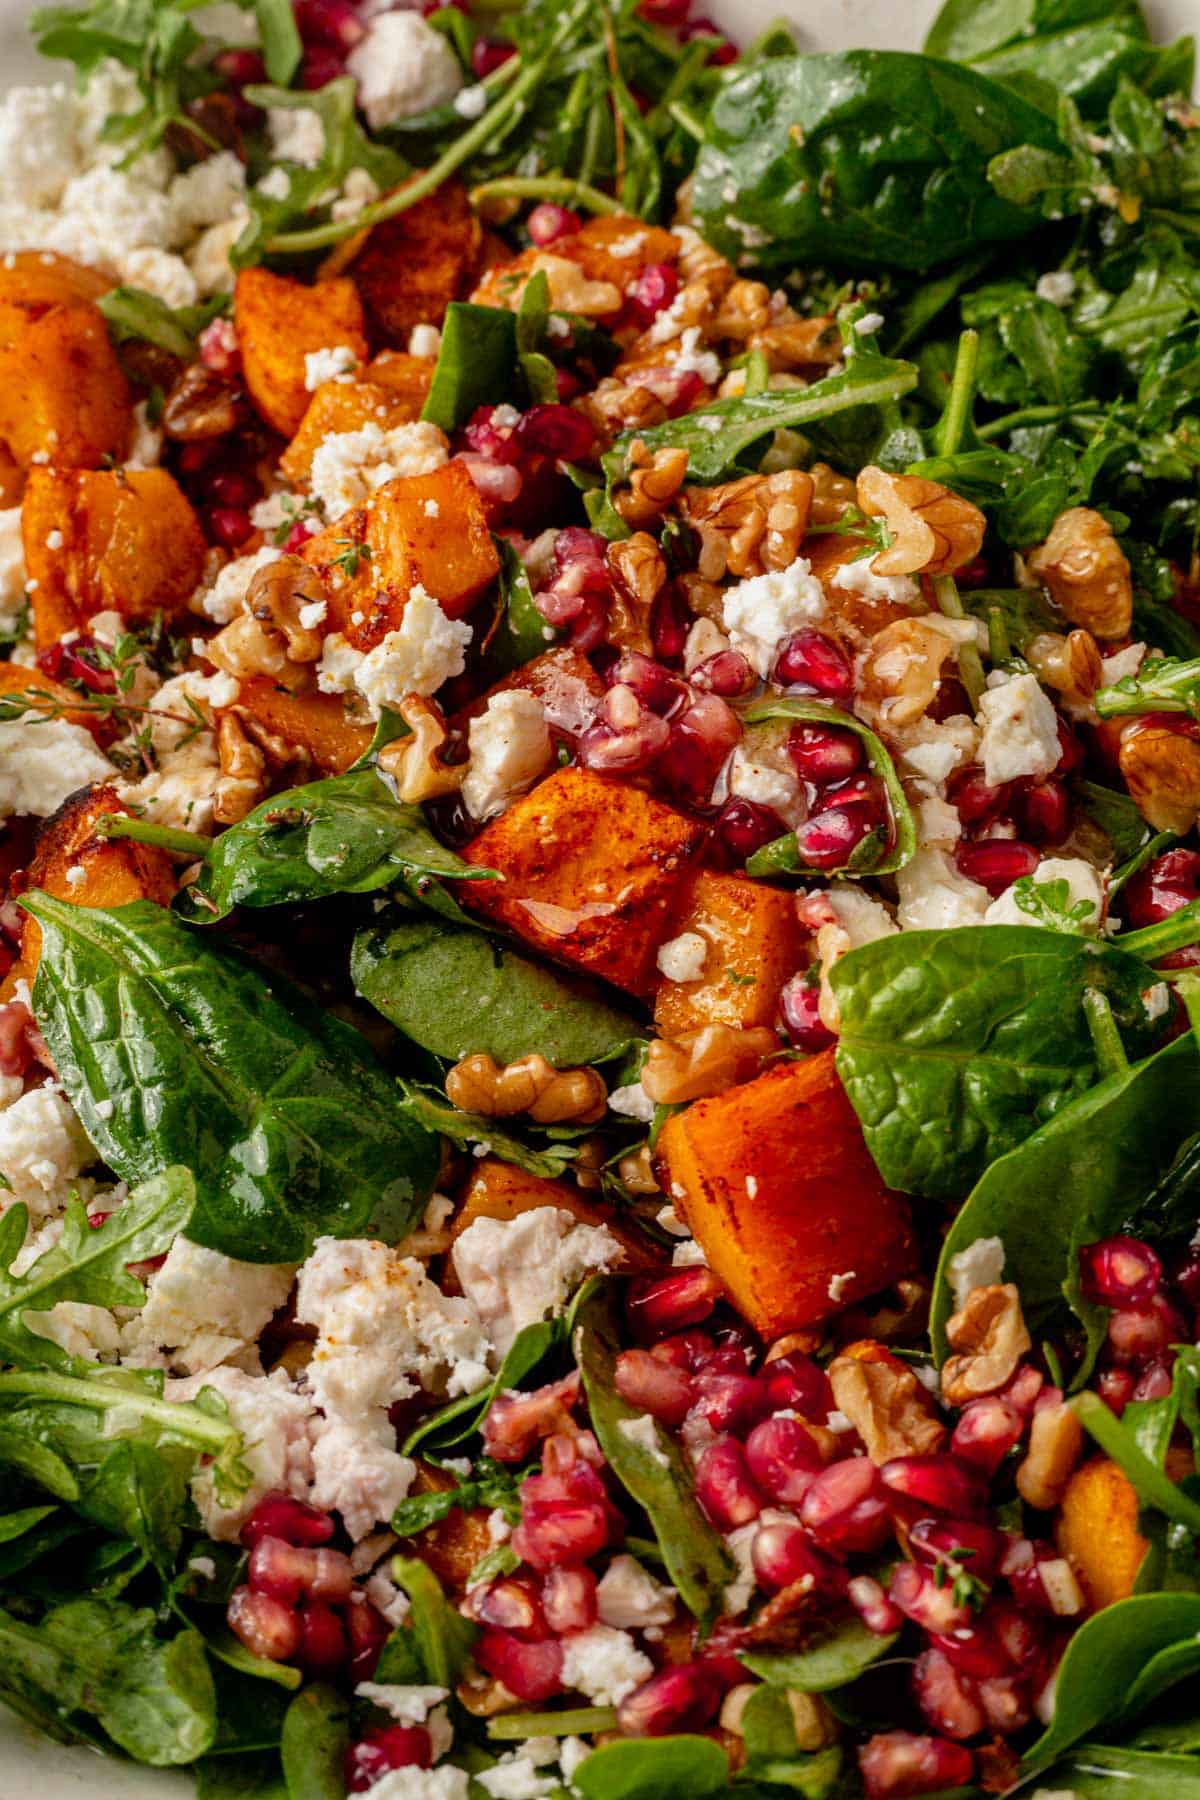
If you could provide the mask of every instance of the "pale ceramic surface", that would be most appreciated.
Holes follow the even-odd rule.
[[[0,1710],[0,1800],[57,1800],[185,1800],[195,1792],[191,1779],[101,1758],[89,1751],[55,1745]],[[917,48],[941,0],[804,0],[803,6],[787,0],[710,0],[709,13],[737,39],[743,40],[781,14],[798,15],[797,32],[804,49],[862,47]],[[30,48],[23,25],[29,8],[24,0],[0,0],[0,82],[4,87],[27,81],[61,78],[63,68],[42,64]],[[1197,0],[1150,0],[1147,8],[1161,37],[1171,38],[1200,25]]]

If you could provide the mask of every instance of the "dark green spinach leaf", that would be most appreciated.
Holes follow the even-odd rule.
[[[883,1635],[869,1631],[856,1615],[836,1622],[803,1648],[792,1651],[755,1651],[742,1653],[740,1659],[751,1672],[773,1686],[809,1693],[823,1693],[843,1686],[853,1681],[888,1652],[897,1640],[899,1633]]]
[[[315,1682],[296,1695],[284,1716],[281,1738],[281,1757],[289,1800],[344,1800],[343,1760],[350,1741],[350,1703],[344,1695],[325,1683]]]
[[[515,315],[508,309],[452,300],[446,310],[439,353],[427,399],[421,417],[449,433],[467,423],[477,406],[510,402],[515,397],[517,381],[517,327]]]
[[[393,1578],[409,1597],[410,1613],[385,1644],[374,1678],[381,1683],[424,1683],[453,1690],[461,1679],[468,1663],[471,1646],[478,1634],[478,1627],[462,1616],[446,1598],[433,1570],[419,1559],[396,1556],[389,1565]]]
[[[587,1800],[678,1800],[681,1795],[694,1796],[698,1799],[728,1787],[729,1763],[718,1745],[700,1736],[645,1738],[612,1743],[594,1750],[578,1767],[571,1781]]]

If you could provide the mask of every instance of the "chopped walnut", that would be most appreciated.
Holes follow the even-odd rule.
[[[230,711],[220,716],[217,728],[217,742],[220,773],[214,785],[214,818],[217,823],[230,826],[245,817],[266,792],[265,761],[263,753],[247,736],[238,717]]]
[[[514,311],[519,308],[527,280],[538,271],[546,273],[550,304],[555,311],[574,313],[583,317],[604,317],[619,311],[623,296],[614,284],[606,281],[594,281],[589,278],[579,263],[548,251],[540,251],[532,258],[526,280],[505,296],[508,305]]]
[[[843,346],[841,336],[834,320],[829,317],[800,318],[793,314],[754,333],[749,340],[749,349],[762,351],[766,354],[771,372],[788,371],[803,367],[828,368],[840,360]]]
[[[765,330],[771,321],[770,291],[764,283],[738,278],[722,297],[711,323],[711,335],[717,338],[729,338],[739,341],[744,341]]]
[[[631,470],[629,492],[618,493],[614,500],[615,507],[626,523],[637,526],[650,523],[659,518],[682,488],[687,475],[688,451],[682,448],[664,448],[649,454],[639,440],[635,440],[630,453]]]
[[[837,472],[827,463],[819,462],[813,464],[809,472],[813,485],[811,520],[812,525],[826,525],[838,522],[856,499],[855,486],[852,479]]]
[[[1184,719],[1168,724],[1160,717],[1132,720],[1123,728],[1118,756],[1120,772],[1134,801],[1156,831],[1170,831],[1184,836],[1200,817],[1200,742],[1191,735],[1190,722]]]
[[[779,1041],[774,1031],[766,1027],[744,1029],[725,1024],[712,1024],[671,1039],[659,1038],[651,1041],[641,1077],[644,1090],[656,1104],[676,1104],[721,1093],[756,1074],[764,1059],[779,1049]]]
[[[1024,654],[1040,680],[1060,694],[1067,707],[1076,713],[1088,713],[1094,696],[1104,679],[1100,652],[1090,631],[1075,629],[1067,637],[1051,632],[1040,633],[1024,647]]]
[[[436,701],[413,694],[406,696],[399,707],[400,715],[410,727],[411,735],[393,740],[378,753],[379,768],[395,782],[398,798],[404,803],[419,803],[455,792],[461,787],[468,763],[448,764],[442,758],[449,736],[444,717]]]
[[[307,666],[293,661],[288,654],[286,638],[274,625],[242,612],[205,644],[205,654],[214,665],[240,681],[267,674],[281,685],[293,689],[300,688],[312,679]]]
[[[660,1184],[654,1172],[653,1161],[648,1145],[644,1144],[636,1151],[621,1158],[617,1168],[619,1180],[628,1192],[637,1195],[646,1195],[661,1192]]]
[[[733,266],[698,233],[689,226],[678,226],[673,227],[680,242],[680,250],[676,265],[681,281],[687,285],[703,281],[717,297],[734,283],[736,276]]]
[[[605,378],[588,394],[579,401],[579,408],[597,432],[603,445],[608,445],[617,434],[628,430],[647,429],[664,422],[669,415],[666,404],[651,388],[636,381],[631,374],[628,379]]]
[[[1115,538],[1111,525],[1091,508],[1074,507],[1058,516],[1045,542],[1027,557],[1028,571],[1044,585],[1072,623],[1090,630],[1098,640],[1115,640],[1127,636],[1132,622],[1132,582],[1130,566]]]
[[[446,1090],[451,1103],[460,1110],[500,1118],[526,1113],[539,1124],[573,1122],[590,1125],[604,1116],[608,1094],[603,1079],[590,1068],[557,1070],[536,1052],[500,1068],[489,1054],[474,1054],[459,1061],[447,1075]]]
[[[785,568],[796,560],[809,519],[814,484],[807,472],[787,470],[768,475],[752,475],[710,487],[689,487],[683,492],[683,512],[699,532],[702,544],[697,566],[702,577],[714,581],[729,573],[739,579]]]
[[[1016,1486],[1022,1498],[1037,1510],[1049,1510],[1059,1503],[1071,1472],[1080,1456],[1083,1444],[1083,1429],[1075,1414],[1056,1389],[1048,1389],[1040,1396],[1031,1421],[1027,1452],[1016,1472]]]
[[[964,1406],[972,1399],[996,1392],[1010,1381],[1021,1359],[1033,1345],[1022,1314],[1017,1286],[1008,1283],[973,1288],[962,1308],[951,1317],[946,1328],[949,1344],[956,1354],[947,1360],[942,1371],[942,1394],[951,1405]]]
[[[979,553],[986,526],[984,515],[974,505],[938,483],[913,475],[894,475],[870,464],[858,474],[856,490],[859,507],[869,517],[884,516],[894,542],[874,556],[871,566],[879,575],[948,574],[970,562]]]
[[[625,650],[633,650],[652,657],[654,650],[650,629],[651,610],[668,579],[667,567],[655,539],[642,530],[623,540],[612,543],[607,551],[607,563],[618,579],[609,611],[607,635],[610,641]]]
[[[949,636],[922,618],[911,617],[895,620],[872,638],[859,669],[859,692],[866,711],[889,729],[910,725],[923,717],[939,692],[942,667],[954,650]]]
[[[318,661],[323,645],[323,632],[302,623],[302,610],[314,605],[323,607],[325,599],[324,589],[315,571],[299,557],[287,555],[257,570],[250,582],[246,593],[245,612],[284,639],[288,659],[299,664]]]
[[[937,1453],[944,1446],[946,1429],[935,1413],[932,1400],[913,1372],[891,1357],[876,1361],[845,1354],[835,1357],[827,1371],[838,1408],[851,1420],[873,1462],[880,1464],[894,1457]]]

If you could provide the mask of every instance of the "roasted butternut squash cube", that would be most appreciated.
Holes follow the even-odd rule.
[[[613,1207],[587,1197],[571,1181],[549,1179],[528,1173],[496,1158],[488,1157],[480,1160],[450,1229],[455,1239],[480,1217],[508,1220],[540,1207],[551,1206],[563,1209],[583,1224],[605,1227],[621,1244],[625,1253],[621,1268],[642,1272],[662,1266],[663,1255],[653,1243],[621,1223]]]
[[[420,583],[450,617],[461,617],[499,572],[499,563],[479,494],[461,462],[453,460],[428,475],[399,477],[379,488],[364,505],[351,510],[306,543],[301,554],[318,572],[328,594],[328,629],[341,631],[356,648],[369,650],[400,624],[411,588]],[[362,551],[356,559],[346,553],[355,547]]]
[[[779,1065],[745,1084],[696,1103],[667,1121],[658,1142],[666,1190],[739,1310],[766,1339],[812,1323],[889,1285],[915,1267],[917,1247],[906,1202],[883,1185],[828,1051],[810,1059]]]
[[[454,1507],[440,1520],[415,1534],[410,1541],[451,1598],[458,1599],[465,1593],[469,1576],[477,1563],[495,1547],[489,1528],[490,1509],[485,1507]],[[435,1464],[418,1459],[410,1494],[446,1491],[457,1484],[456,1477],[449,1471]]]
[[[449,302],[461,296],[470,281],[480,250],[481,228],[462,184],[453,180],[402,213],[372,228],[353,248],[349,258],[335,254],[326,266],[351,275],[361,295],[372,340],[381,345],[405,346],[412,327],[420,323],[439,324]]]
[[[576,738],[593,717],[597,702],[604,692],[604,684],[585,655],[569,645],[562,645],[530,659],[479,696],[455,717],[455,724],[464,729],[470,718],[482,713],[493,695],[516,689],[530,692],[541,699],[550,731]]]
[[[257,267],[240,270],[235,285],[234,320],[247,390],[259,413],[272,428],[290,439],[299,429],[311,398],[306,385],[306,355],[321,349],[347,345],[361,362],[367,358],[367,348],[362,305],[353,282],[343,278],[308,285]]]
[[[436,358],[411,354],[402,351],[387,349],[373,358],[366,370],[367,379],[396,397],[408,401],[413,408],[414,416],[418,415],[425,405],[436,364]]]
[[[528,275],[542,267],[550,278],[551,304],[566,310],[585,310],[595,316],[612,316],[622,309],[627,288],[649,263],[674,263],[681,249],[677,236],[661,228],[647,225],[632,215],[618,214],[588,219],[578,233],[557,239],[543,251],[533,246],[510,261],[489,266],[470,298],[479,303],[501,307],[518,306]],[[611,291],[609,305],[600,305],[598,295],[586,306],[577,295],[573,304],[568,272],[545,259],[576,264],[587,282],[602,283]]]
[[[692,862],[704,839],[704,827],[640,790],[577,767],[563,767],[480,831],[466,853],[470,861],[501,871],[503,881],[464,884],[458,893],[462,903],[502,924],[546,954],[636,994],[648,994],[655,982],[655,953]],[[468,892],[473,887],[491,889],[488,894]]]
[[[132,398],[100,313],[93,305],[81,303],[53,308],[32,319],[25,330],[0,350],[0,440],[20,467],[46,462],[62,469],[98,469],[106,460],[121,461],[126,453],[132,430]]]
[[[277,743],[273,747],[278,762],[309,760],[325,773],[343,773],[366,751],[371,739],[370,730],[348,718],[341,696],[314,691],[290,691],[277,685],[270,677],[262,676],[241,682],[236,707]]]
[[[697,874],[672,922],[670,936],[694,932],[708,944],[700,976],[687,982],[663,978],[655,999],[655,1025],[662,1036],[675,1036],[716,1022],[749,1028],[774,1024],[778,1014],[780,990],[801,962],[803,936],[791,895],[741,876],[705,870]]]
[[[1106,1457],[1095,1457],[1073,1471],[1063,1495],[1056,1533],[1058,1546],[1077,1572],[1092,1610],[1098,1610],[1132,1594],[1135,1578],[1149,1546],[1138,1530],[1139,1499],[1132,1485],[1118,1465]]]
[[[52,252],[26,250],[7,253],[0,262],[0,304],[14,303],[38,313],[56,306],[96,301],[114,285],[112,277],[97,269]]]
[[[71,471],[36,468],[31,471],[22,512],[22,533],[27,571],[32,583],[35,635],[39,648],[58,640],[66,629],[82,628],[97,611],[114,609],[129,621],[148,620],[158,611],[170,619],[184,610],[202,575],[208,547],[194,510],[173,477],[164,470]],[[48,547],[52,532],[62,539],[59,548]]]
[[[421,403],[415,406],[407,399],[369,381],[330,381],[320,385],[313,394],[297,433],[280,459],[280,466],[285,476],[296,486],[306,486],[310,478],[313,456],[324,438],[331,434],[355,431],[373,423],[383,430],[417,419]]]

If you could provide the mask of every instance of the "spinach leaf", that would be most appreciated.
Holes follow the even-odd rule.
[[[890,834],[878,828],[856,847],[844,869],[827,873],[848,876],[874,875],[893,872],[906,866],[917,848],[916,828],[906,797],[889,754],[879,738],[853,715],[819,701],[787,696],[758,703],[744,714],[749,724],[775,719],[830,725],[854,733],[862,742],[868,766],[885,787],[891,820]],[[752,877],[804,872],[807,867],[802,858],[794,831],[757,850],[745,865]]]
[[[69,1465],[49,1447],[27,1436],[0,1427],[0,1466],[14,1469],[59,1499],[73,1502],[78,1498],[79,1485]]]
[[[812,1642],[795,1651],[759,1651],[741,1653],[740,1659],[749,1671],[773,1686],[809,1693],[824,1693],[856,1680],[863,1672],[887,1653],[897,1640],[899,1633],[881,1635],[870,1631],[856,1615],[836,1622]]]
[[[1024,39],[1033,39],[1053,29],[1066,29],[1097,21],[1124,21],[1142,37],[1149,36],[1136,0],[996,0],[981,6],[977,0],[945,0],[927,33],[923,47],[925,54],[955,61],[971,61]]]
[[[267,800],[215,839],[196,882],[180,891],[175,909],[191,923],[208,924],[225,917],[237,905],[255,908],[312,901],[336,894],[363,894],[396,885],[420,902],[431,883],[446,879],[496,879],[495,872],[469,866],[435,839],[419,806],[399,803],[375,768],[366,768],[290,790]]]
[[[1149,847],[1149,828],[1136,804],[1129,795],[1083,779],[1075,783],[1072,792],[1089,817],[1108,835],[1115,856],[1124,866]],[[1134,870],[1122,867],[1124,879]]]
[[[416,1044],[450,1061],[475,1052],[491,1054],[502,1065],[537,1050],[558,1068],[610,1060],[642,1034],[641,1026],[581,984],[544,968],[474,928],[421,919],[403,919],[393,924],[369,924],[355,936],[350,969],[357,991]]]
[[[719,400],[657,426],[623,432],[601,461],[611,487],[628,478],[631,471],[630,453],[637,441],[650,451],[675,447],[687,448],[689,454],[688,479],[699,484],[713,484],[757,466],[743,455],[782,427],[808,431],[840,414],[885,406],[914,389],[919,374],[914,364],[873,356],[858,357],[839,373],[829,375],[802,390],[770,391]]]
[[[418,1454],[445,1454],[478,1432],[494,1399],[499,1395],[517,1386],[552,1352],[565,1342],[565,1326],[561,1317],[529,1324],[520,1330],[506,1354],[493,1380],[474,1394],[461,1396],[421,1421],[404,1442],[401,1452],[407,1456]]]
[[[1130,1070],[1110,1077],[1063,1108],[1020,1146],[991,1163],[952,1224],[943,1246],[931,1306],[931,1336],[939,1363],[947,1353],[945,1326],[954,1308],[948,1270],[953,1257],[980,1238],[1000,1236],[1005,1248],[1004,1278],[1019,1285],[1025,1317],[1035,1338],[1061,1317],[1067,1304],[1095,1330],[1075,1291],[1077,1248],[1120,1229],[1139,1195],[1166,1170],[1200,1107],[1200,1058],[1190,1034]]]
[[[22,1508],[0,1515],[0,1543],[7,1544],[23,1536],[48,1518],[54,1516],[58,1509],[48,1505]]]
[[[511,310],[452,300],[446,310],[438,359],[421,417],[449,433],[465,424],[478,406],[512,401],[516,390],[517,352],[517,322]]]
[[[390,1565],[392,1577],[410,1598],[410,1613],[385,1644],[374,1678],[381,1683],[425,1683],[453,1690],[461,1679],[469,1659],[470,1648],[478,1633],[478,1627],[462,1616],[446,1598],[432,1569],[419,1559],[396,1556]]]
[[[586,1289],[575,1307],[573,1346],[582,1376],[592,1427],[615,1477],[647,1513],[668,1573],[684,1603],[706,1631],[721,1613],[724,1586],[733,1579],[734,1569],[729,1553],[699,1507],[688,1468],[675,1441],[656,1424],[643,1425],[644,1416],[622,1399],[615,1388],[614,1368],[623,1341],[615,1285],[601,1281]]]
[[[592,1751],[573,1773],[572,1784],[588,1800],[678,1800],[679,1795],[702,1797],[727,1788],[730,1767],[723,1751],[711,1740],[698,1736],[682,1736],[636,1739],[608,1744]]]
[[[555,367],[544,351],[550,314],[549,282],[544,270],[538,270],[525,285],[516,317],[516,345],[520,372],[530,400],[535,404],[555,404],[559,401]]]
[[[1066,1792],[1080,1800],[1139,1800],[1195,1800],[1200,1773],[1195,1756],[1154,1754],[1129,1748],[1116,1748],[1094,1743],[1081,1744],[1066,1760],[1045,1772],[1055,1792]]]
[[[502,1512],[512,1526],[518,1522],[520,1514],[518,1493],[526,1472],[481,1456],[468,1477],[457,1479],[451,1488],[412,1494],[402,1500],[392,1516],[391,1529],[400,1537],[412,1536],[445,1518],[452,1510],[481,1507]]]
[[[1190,91],[1192,80],[1192,48],[1190,39],[1160,49],[1154,45],[1140,8],[1133,0],[1028,0],[1001,0],[1000,4],[980,6],[973,0],[949,0],[930,29],[925,45],[926,53],[962,61],[1004,82],[1031,76],[1069,94],[1089,110],[1103,110],[1123,76],[1151,92]]]
[[[842,1750],[837,1744],[812,1754],[801,1751],[796,1741],[796,1726],[787,1696],[775,1687],[761,1686],[751,1694],[740,1720],[746,1756],[745,1777],[785,1787],[811,1800],[828,1800],[838,1787],[842,1766]]]
[[[289,1800],[344,1800],[343,1758],[350,1741],[350,1707],[347,1699],[330,1686],[319,1682],[309,1685],[293,1699],[284,1717],[281,1738],[281,1758]]]
[[[1029,215],[996,194],[986,175],[990,158],[1017,145],[1056,146],[1054,122],[1008,89],[966,68],[910,53],[861,51],[774,59],[735,76],[722,87],[709,115],[695,173],[693,210],[700,233],[733,260],[777,267],[825,261],[859,270],[890,266],[921,271],[978,252],[983,245],[1019,238],[1030,229]]]
[[[1149,1048],[1156,1031],[1141,995],[1151,980],[1140,959],[1059,931],[1026,926],[994,925],[903,934],[860,947],[839,961],[831,976],[842,1019],[836,1064],[876,1162],[888,1185],[933,1197],[954,1197],[1096,1079],[1096,1055],[1083,1008],[1085,996],[1096,991],[1106,998],[1135,1055]]]
[[[498,1128],[498,1121],[484,1115],[460,1111],[437,1091],[403,1081],[399,1084],[404,1106],[411,1118],[424,1129],[438,1133],[464,1149],[475,1153],[492,1155],[531,1174],[551,1179],[563,1175],[578,1154],[578,1145],[564,1140],[548,1139],[543,1149],[535,1149],[514,1135]]]
[[[196,1800],[292,1800],[281,1770],[277,1751],[257,1752],[211,1755],[200,1760],[195,1767],[196,1785]]]
[[[23,1623],[0,1611],[0,1693],[27,1700],[70,1728],[73,1713],[94,1717],[110,1738],[133,1758],[159,1767],[192,1762],[210,1748],[216,1733],[215,1694],[200,1635],[187,1628],[166,1639],[157,1636],[153,1611],[134,1609],[120,1602],[79,1599],[53,1609],[38,1626]]]
[[[42,927],[42,951],[35,986],[35,1008],[67,1093],[104,1159],[131,1184],[179,1163],[191,1169],[198,1195],[188,1231],[195,1241],[246,1261],[302,1260],[319,1234],[352,1235],[368,1227],[393,1241],[403,1236],[431,1193],[437,1165],[436,1139],[413,1122],[396,1088],[358,1034],[275,976],[269,981],[247,960],[198,936],[165,909],[144,901],[113,910],[83,909],[35,892],[23,901]]]
[[[28,1214],[23,1203],[14,1203],[0,1222],[0,1358],[12,1363],[70,1368],[73,1359],[59,1346],[29,1329],[24,1315],[44,1313],[63,1300],[106,1306],[141,1306],[146,1290],[128,1271],[128,1266],[161,1255],[187,1226],[195,1198],[195,1185],[185,1167],[170,1167],[129,1194],[124,1204],[93,1229],[81,1201],[68,1203],[59,1242],[36,1259],[20,1277],[9,1270],[25,1238]]]
[[[149,343],[187,361],[195,357],[197,340],[203,328],[227,309],[228,295],[220,294],[197,306],[172,308],[157,296],[139,288],[121,286],[110,290],[96,302],[107,324],[110,337],[117,346],[132,339]]]
[[[532,588],[527,570],[515,548],[507,539],[494,538],[501,563],[500,584],[500,607],[495,625],[487,644],[491,665],[502,673],[507,673],[542,654],[562,637],[561,631],[549,625],[534,603]]]
[[[303,1675],[301,1670],[289,1664],[272,1661],[252,1653],[226,1627],[213,1631],[202,1631],[209,1655],[240,1677],[248,1677],[256,1681],[263,1681],[292,1692],[301,1686]],[[257,1708],[271,1704],[259,1694],[254,1696],[253,1705]],[[243,1682],[235,1684],[242,1693],[247,1692]],[[222,1709],[222,1731],[225,1723],[225,1713]]]

